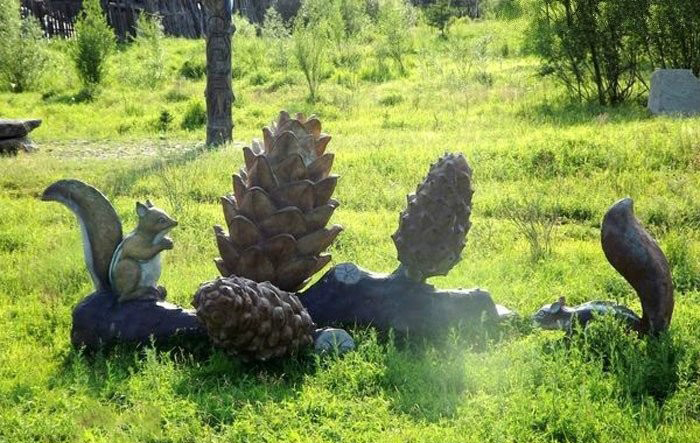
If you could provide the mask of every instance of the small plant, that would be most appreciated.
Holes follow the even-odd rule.
[[[206,74],[206,66],[203,61],[195,60],[186,60],[182,65],[179,70],[179,75],[184,78],[191,80],[201,80]]]
[[[38,22],[31,16],[22,19],[20,12],[20,6],[18,0],[0,0],[0,87],[8,87],[15,92],[22,92],[33,88],[39,80],[44,66],[48,59],[46,48],[46,42]]]
[[[378,53],[379,58],[388,58],[394,61],[401,75],[405,75],[407,71],[404,58],[413,48],[413,38],[411,29],[415,20],[414,11],[411,5],[402,0],[387,0],[381,7],[379,26],[380,39]]]
[[[183,88],[181,80],[177,80],[173,88],[167,91],[164,97],[166,101],[171,102],[179,102],[187,100],[189,96]]]
[[[552,238],[553,230],[558,222],[558,218],[553,212],[545,210],[542,206],[542,202],[538,200],[532,200],[516,201],[511,199],[504,202],[502,206],[501,211],[505,218],[513,224],[521,235],[523,235],[528,243],[530,250],[530,259],[535,262],[550,256],[552,252]]]
[[[454,18],[459,16],[459,9],[454,5],[452,0],[438,0],[425,8],[425,16],[428,23],[438,29],[442,38],[447,38],[448,29]]]
[[[81,13],[75,24],[75,37],[71,47],[71,55],[77,70],[78,75],[86,90],[91,90],[102,82],[105,76],[108,58],[115,48],[115,37],[103,13],[99,0],[84,0]]]
[[[404,97],[400,94],[389,94],[379,100],[379,104],[389,107],[394,106],[403,102],[404,101]]]
[[[309,93],[308,100],[313,103],[318,99],[318,90],[323,78],[323,73],[327,49],[327,45],[324,33],[325,23],[306,23],[298,19],[293,38],[294,52],[298,65],[305,77]]]
[[[174,119],[171,113],[167,110],[162,110],[156,123],[156,129],[160,132],[168,132]]]
[[[692,234],[685,230],[670,232],[665,239],[664,250],[668,258],[669,264],[671,271],[674,289],[681,293],[700,289],[700,270],[697,263],[693,258],[688,243],[688,237]]]
[[[289,55],[288,48],[289,44],[290,32],[280,14],[275,7],[270,7],[266,12],[262,32],[263,37],[269,42],[269,47],[268,51],[273,66],[282,69],[288,68],[289,60]]]
[[[181,124],[181,128],[187,130],[195,130],[201,128],[206,124],[207,120],[206,110],[202,104],[198,101],[190,103],[183,117]]]
[[[135,44],[142,50],[145,55],[145,59],[141,66],[144,73],[141,77],[145,82],[146,85],[152,87],[160,83],[165,77],[165,51],[163,45],[164,32],[161,17],[156,14],[150,14],[146,12],[142,12],[137,19],[136,28],[136,36],[134,40]]]

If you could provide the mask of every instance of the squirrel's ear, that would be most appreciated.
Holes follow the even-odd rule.
[[[153,205],[149,199],[147,199],[145,204],[148,208],[152,208],[153,206]]]
[[[566,300],[565,296],[560,296],[558,301],[561,306],[565,306],[566,304]]]
[[[137,202],[136,205],[136,211],[137,215],[141,218],[141,217],[145,216],[148,210],[148,207],[143,204],[139,202]]]

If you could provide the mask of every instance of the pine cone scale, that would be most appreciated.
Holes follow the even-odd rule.
[[[417,188],[415,193],[407,197],[407,208],[400,214],[399,227],[392,237],[397,249],[399,261],[407,268],[410,275],[420,280],[437,275],[446,275],[453,266],[459,261],[470,225],[471,201],[473,193],[471,186],[471,171],[463,155],[446,154],[432,165],[427,176]]]
[[[220,256],[215,262],[223,276],[236,275],[260,281],[269,280],[283,290],[298,290],[316,272],[330,261],[330,256],[321,255],[330,246],[341,230],[340,226],[325,228],[339,203],[331,198],[338,182],[338,176],[330,174],[335,155],[324,152],[331,138],[321,132],[321,121],[314,117],[306,119],[301,113],[292,118],[285,112],[281,112],[276,122],[263,130],[263,141],[253,141],[252,146],[243,149],[244,167],[239,173],[232,176],[233,195],[221,199],[228,235],[219,228],[215,233]]]

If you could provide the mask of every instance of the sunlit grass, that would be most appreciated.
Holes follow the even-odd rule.
[[[698,441],[700,434],[700,296],[694,288],[678,295],[671,334],[657,341],[638,341],[607,323],[589,333],[588,342],[563,343],[559,334],[530,331],[527,316],[563,294],[572,304],[594,299],[620,300],[640,312],[634,293],[606,262],[599,245],[599,223],[608,205],[627,194],[634,197],[638,215],[664,245],[681,231],[688,248],[684,273],[697,272],[700,216],[700,119],[651,118],[635,103],[612,109],[567,102],[559,88],[536,75],[537,60],[520,53],[521,21],[459,24],[445,43],[427,28],[419,27],[415,52],[408,57],[409,74],[383,83],[351,82],[330,75],[321,87],[319,103],[307,103],[304,83],[296,71],[274,72],[263,55],[254,59],[273,75],[264,84],[250,84],[256,66],[245,65],[236,79],[235,144],[208,151],[201,146],[205,130],[186,131],[179,124],[188,103],[203,99],[204,81],[183,80],[177,72],[186,59],[203,59],[203,41],[166,40],[168,79],[156,89],[144,89],[125,75],[141,56],[132,48],[122,49],[112,61],[108,83],[94,102],[71,103],[80,86],[56,43],[55,64],[41,91],[21,94],[0,93],[0,117],[42,117],[45,123],[33,133],[41,148],[37,154],[0,159],[0,441],[268,441],[583,442]],[[524,319],[481,347],[456,336],[439,343],[395,344],[366,330],[353,331],[360,349],[344,358],[318,361],[311,357],[265,365],[245,365],[218,353],[202,358],[176,353],[117,351],[106,356],[86,358],[69,347],[71,307],[92,289],[84,266],[77,223],[64,207],[39,201],[40,192],[55,179],[71,177],[86,180],[106,192],[129,229],[134,226],[133,201],[148,197],[181,222],[173,234],[175,249],[166,253],[162,280],[172,300],[187,307],[198,284],[218,275],[212,261],[217,254],[211,225],[224,222],[217,198],[232,190],[230,177],[243,163],[239,145],[255,136],[281,110],[316,112],[333,138],[329,148],[336,153],[334,172],[342,176],[335,195],[342,202],[332,221],[346,228],[331,249],[334,263],[350,261],[374,271],[390,272],[398,265],[391,237],[406,199],[434,160],[445,151],[464,152],[474,171],[473,225],[462,260],[448,276],[431,280],[437,287],[487,287],[496,301],[518,311]],[[532,263],[527,243],[500,209],[509,199],[532,201],[559,216],[551,256]],[[490,35],[488,57],[463,75],[465,60],[456,60],[452,46]],[[164,109],[175,117],[170,131],[158,133],[153,125]],[[264,42],[237,41],[236,48],[266,47]],[[274,85],[285,75],[291,84]]]

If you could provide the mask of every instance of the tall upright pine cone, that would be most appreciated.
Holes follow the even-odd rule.
[[[446,275],[459,261],[466,242],[466,236],[470,227],[471,199],[473,192],[471,188],[471,170],[462,154],[444,154],[430,169],[425,179],[417,188],[416,193],[407,196],[408,206],[401,214],[398,228],[392,237],[398,252],[398,259],[408,271],[409,276],[419,281],[435,275]]]
[[[202,284],[195,295],[193,303],[198,317],[204,324],[212,341],[232,354],[263,361],[292,354],[304,347],[311,345],[313,341],[311,334],[315,328],[315,324],[295,295],[279,289],[268,282],[259,283],[243,278],[221,278]]]
[[[325,227],[339,203],[331,198],[339,176],[329,175],[335,155],[324,152],[331,137],[321,132],[321,122],[313,116],[307,119],[300,113],[293,119],[283,110],[276,123],[263,129],[263,142],[254,139],[251,148],[244,148],[245,167],[237,174],[233,175],[233,196],[222,197],[224,216],[229,232],[228,236],[220,226],[214,227],[220,256],[215,261],[222,276],[238,275],[259,282],[267,281],[284,290],[295,291],[303,287],[310,277],[330,262],[330,255],[322,254],[342,230],[342,226]]]

